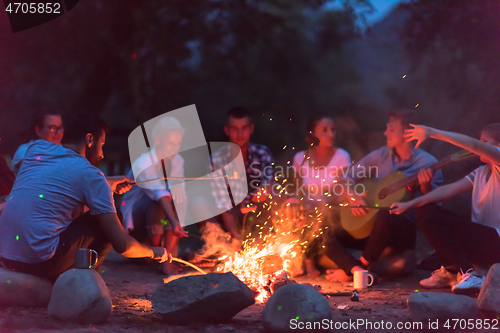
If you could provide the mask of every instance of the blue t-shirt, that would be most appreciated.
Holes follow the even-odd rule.
[[[27,151],[13,187],[0,218],[0,257],[26,263],[36,263],[45,261],[53,256],[59,243],[59,236],[80,213],[84,205],[88,206],[91,215],[95,215],[116,212],[111,189],[102,172],[91,164],[85,157],[72,150],[44,140],[36,140]]]

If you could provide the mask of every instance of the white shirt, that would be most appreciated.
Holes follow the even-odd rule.
[[[295,171],[302,179],[302,183],[309,198],[314,200],[326,197],[325,192],[333,195],[331,190],[334,186],[335,182],[342,173],[342,168],[346,167],[351,165],[350,155],[344,150],[338,147],[335,153],[328,164],[324,167],[314,168],[310,166],[307,160],[303,163],[305,156],[305,151],[298,152],[294,157],[293,164]]]
[[[472,214],[471,221],[477,223],[494,228],[500,236],[500,166],[498,165],[487,164],[477,168],[465,177],[473,184],[472,199]],[[500,146],[496,148],[500,150]]]
[[[116,213],[111,189],[103,173],[91,164],[84,156],[62,146],[42,140],[36,140],[27,151],[11,192],[7,200],[6,205],[0,217],[0,257],[26,263],[36,263],[45,261],[53,256],[59,243],[59,236],[70,224],[82,210],[84,205],[88,206],[91,215],[95,215],[107,213]]]
[[[127,192],[123,196],[122,206],[120,208],[123,215],[123,225],[125,229],[133,229],[134,227],[132,215],[133,208],[135,203],[141,200],[144,196],[148,196],[151,200],[156,201],[165,196],[171,196],[170,192],[168,188],[168,181],[160,180],[162,181],[157,181],[145,183],[141,186],[135,185]],[[137,181],[159,178],[163,176],[163,171],[151,166],[151,160],[150,153],[144,153],[134,162],[131,171],[126,175],[133,180],[134,176],[132,170],[142,170]],[[175,155],[172,161],[169,176],[174,177],[184,177],[184,159],[179,155]],[[151,153],[154,153],[154,148]]]

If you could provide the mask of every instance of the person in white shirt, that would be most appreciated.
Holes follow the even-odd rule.
[[[38,111],[33,115],[30,129],[32,138],[29,142],[19,146],[14,155],[11,162],[11,170],[17,175],[21,164],[27,149],[35,140],[40,139],[60,145],[63,137],[64,129],[61,115],[59,112],[52,110],[41,110],[43,111]]]
[[[162,247],[151,247],[141,244],[127,234],[122,227],[116,213],[112,192],[121,185],[118,181],[112,182],[113,189],[97,166],[103,155],[102,147],[105,143],[107,125],[96,115],[90,114],[77,114],[68,124],[63,146],[43,140],[37,140],[28,148],[12,190],[7,199],[5,207],[0,217],[0,259],[7,268],[17,271],[44,277],[54,281],[59,275],[73,266],[77,248],[88,248],[96,251],[100,258],[94,269],[98,272],[111,246],[119,253],[127,257],[136,258],[149,257],[162,262],[171,259],[171,255]],[[85,206],[90,210],[83,214]]]
[[[314,215],[314,221],[316,218],[317,214],[322,214],[325,220],[332,218],[331,210],[325,209],[325,203],[334,201],[335,197],[332,188],[337,180],[343,169],[351,165],[350,155],[345,150],[335,147],[335,143],[336,131],[334,122],[331,117],[324,114],[318,114],[310,118],[307,124],[308,135],[306,140],[310,145],[309,150],[298,152],[294,157],[293,164],[295,174],[300,181],[299,188],[302,187],[304,194],[302,199],[306,211],[311,212],[305,214],[305,216]],[[315,257],[319,255],[322,241],[318,237],[306,247],[306,253],[305,264],[308,275],[313,276],[317,276],[321,273],[315,268]],[[305,230],[317,230],[316,226]],[[308,234],[304,237],[310,238]],[[309,221],[306,223],[312,223],[313,221]]]
[[[178,207],[184,207],[187,199],[184,190],[184,183],[180,186],[175,186],[170,191],[169,184],[176,183],[171,180],[158,180],[151,182],[147,182],[139,186],[135,186],[123,196],[121,208],[123,215],[123,224],[125,229],[129,230],[129,234],[141,242],[149,243],[155,246],[161,246],[161,241],[168,252],[177,255],[178,238],[188,236],[181,226],[176,210],[173,204],[173,199]],[[133,163],[132,168],[127,176],[134,179],[134,172],[139,175],[135,180],[139,182],[159,178],[164,175],[163,166],[168,177],[184,177],[184,160],[178,153],[183,138],[184,130],[180,123],[176,118],[168,116],[162,118],[155,126],[153,130],[153,147],[151,151],[143,154]],[[180,270],[177,266],[169,262],[164,262],[161,267],[162,272],[167,275],[177,274]],[[159,162],[151,165],[152,159]]]
[[[500,262],[500,206],[498,202],[500,195],[500,122],[486,126],[482,131],[479,140],[461,134],[444,131],[420,125],[412,125],[412,129],[407,130],[406,136],[408,141],[417,140],[417,146],[427,139],[431,138],[447,142],[468,150],[480,156],[482,162],[487,163],[478,168],[462,179],[450,184],[438,188],[422,196],[407,202],[393,204],[391,214],[400,214],[413,208],[417,208],[419,226],[429,241],[434,247],[443,264],[441,268],[433,273],[431,277],[420,282],[423,287],[430,288],[452,287],[452,292],[460,294],[470,294],[479,292],[485,278],[474,268],[483,268]],[[472,190],[472,215],[470,219],[461,218],[433,203],[439,202]]]

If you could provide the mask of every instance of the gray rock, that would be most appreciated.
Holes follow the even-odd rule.
[[[299,329],[294,329],[293,322],[304,322],[307,326],[306,322],[320,322],[325,319],[330,320],[332,315],[330,306],[324,297],[312,287],[308,285],[296,284],[291,284],[280,287],[269,299],[264,308],[262,316],[262,322],[266,332],[295,332]],[[303,331],[311,332],[321,331],[321,329],[312,329]]]
[[[170,282],[157,288],[153,294],[152,303],[155,312],[161,314],[166,322],[172,325],[185,325],[192,322],[215,323],[222,323],[228,321],[242,310],[255,303],[254,293],[232,273],[227,273],[211,273],[204,275],[196,275],[183,277]]]
[[[46,307],[50,299],[52,289],[52,285],[49,281],[36,276],[12,271],[6,268],[0,267],[0,308],[13,307],[19,306],[22,307]]]
[[[51,297],[48,308],[48,313],[53,316],[61,320],[77,322],[81,324],[97,324],[106,321],[112,313],[112,305],[109,292],[101,276],[94,269],[72,269],[61,274],[54,284]]]
[[[435,292],[423,292],[411,294],[408,300],[408,307],[413,320],[423,322],[428,320],[445,319],[474,319],[478,317],[478,307],[475,299],[467,296]]]
[[[496,263],[489,270],[480,292],[477,302],[480,309],[496,313],[500,313],[500,264]]]

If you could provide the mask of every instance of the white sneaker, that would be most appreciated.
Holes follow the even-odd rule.
[[[460,278],[457,284],[451,288],[454,294],[471,295],[479,293],[483,284],[485,280],[485,277],[478,274],[475,270],[471,268],[464,274]]]
[[[441,268],[432,272],[431,277],[420,281],[420,285],[425,288],[434,289],[453,287],[457,282],[457,275],[447,271],[445,267],[441,265]]]

